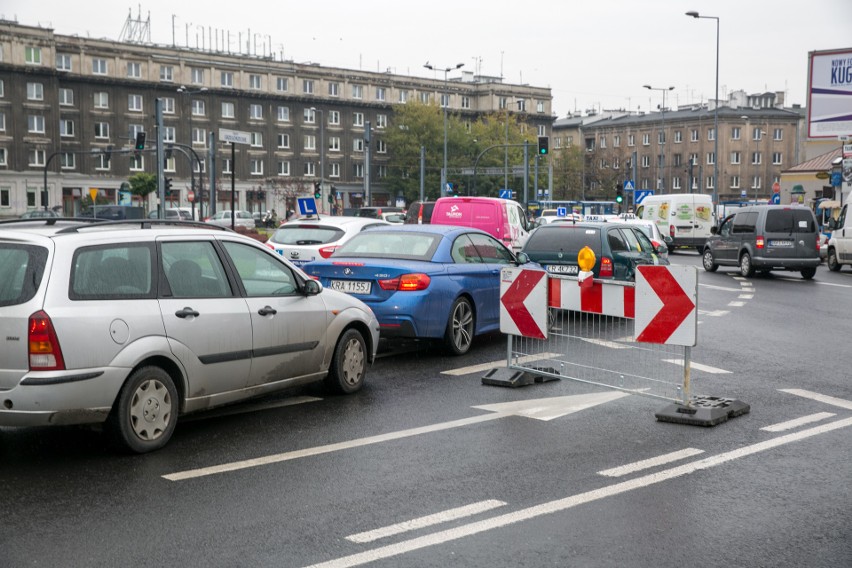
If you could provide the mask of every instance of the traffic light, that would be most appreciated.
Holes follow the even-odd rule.
[[[320,182],[315,182],[314,185],[314,190],[315,188],[314,195],[315,199],[321,199],[322,195],[322,191]]]
[[[136,135],[135,146],[135,150],[139,151],[144,150],[145,146],[146,136],[145,132],[137,132]]]
[[[164,177],[164,188],[166,192],[167,192],[171,191],[172,187],[172,178],[170,178],[166,177],[165,179]]]
[[[616,187],[616,195],[615,200],[619,205],[623,203],[623,186],[620,182]]]
[[[545,136],[538,136],[538,154],[542,156],[548,155],[549,151],[549,137]]]

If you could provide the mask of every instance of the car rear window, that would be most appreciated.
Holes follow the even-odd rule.
[[[344,236],[345,231],[339,227],[315,225],[288,225],[280,228],[275,232],[271,240],[276,243],[286,245],[314,245],[325,244],[335,242]]]
[[[817,231],[813,214],[809,210],[801,209],[775,209],[767,211],[765,229],[767,233],[811,233]]]
[[[367,231],[358,234],[335,251],[332,257],[355,257],[386,258],[430,261],[441,239],[440,235],[421,233],[378,231]]]
[[[44,273],[47,256],[47,249],[38,246],[4,243],[0,245],[0,306],[18,305],[27,302],[34,296],[40,285]]]
[[[543,226],[535,230],[531,235],[524,248],[524,252],[528,254],[534,261],[537,253],[561,252],[569,259],[576,260],[577,253],[585,246],[589,246],[599,258],[601,254],[601,245],[600,228],[587,227],[565,224],[556,224]]]

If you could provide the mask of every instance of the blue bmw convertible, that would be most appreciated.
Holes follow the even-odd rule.
[[[503,266],[519,263],[519,259],[500,242],[485,232],[471,228],[435,225],[402,225],[369,229],[360,233],[337,249],[330,258],[309,263],[302,267],[307,274],[320,280],[325,287],[349,293],[365,302],[374,312],[380,324],[380,335],[386,338],[442,339],[451,353],[461,355],[470,349],[474,336],[499,329],[500,270]]]

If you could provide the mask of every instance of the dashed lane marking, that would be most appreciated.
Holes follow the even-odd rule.
[[[692,361],[690,364],[691,369],[697,370],[709,373],[716,374],[728,374],[732,373],[729,371],[698,363]],[[684,359],[665,359],[662,361],[666,362],[679,365],[684,365]]]
[[[728,314],[731,312],[728,310],[718,310],[710,311],[698,309],[698,314],[700,315],[714,317],[720,317]]]
[[[728,303],[728,306],[733,307],[741,307],[745,305],[745,302],[737,301],[732,301]]]
[[[755,294],[740,294],[738,297],[738,299],[753,299],[754,295]]]
[[[852,410],[852,401],[824,395],[810,391],[799,389],[779,389],[780,391],[825,403],[831,405],[850,410]]]
[[[760,430],[770,432],[779,432],[794,429],[806,424],[820,421],[835,416],[835,413],[822,412],[779,423],[761,428]]]
[[[704,453],[703,449],[687,448],[686,449],[639,461],[610,469],[599,471],[598,474],[609,477],[620,477],[628,474],[658,466],[663,465]]]

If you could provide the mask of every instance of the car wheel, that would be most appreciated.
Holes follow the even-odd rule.
[[[367,368],[367,356],[366,343],[362,335],[357,329],[349,328],[342,334],[336,345],[329,372],[324,381],[327,388],[338,393],[350,394],[360,390],[363,384]]]
[[[456,355],[461,355],[465,353],[470,349],[472,342],[474,330],[474,316],[472,307],[469,301],[465,298],[458,298],[454,303],[452,307],[445,334],[445,342],[449,350]]]
[[[718,268],[718,264],[714,260],[713,255],[710,249],[708,247],[703,254],[702,261],[704,269],[708,272],[715,272]]]
[[[164,447],[171,437],[177,423],[178,399],[177,391],[169,374],[160,367],[146,366],[133,372],[123,386],[108,421],[108,426],[115,440],[126,448],[136,453],[145,453]]]
[[[835,272],[840,271],[841,265],[838,261],[836,252],[834,248],[829,248],[827,255],[827,265],[830,270]]]
[[[740,272],[743,277],[751,277],[754,273],[754,268],[751,261],[750,253],[746,252],[741,255],[739,264]]]
[[[808,280],[812,279],[815,275],[817,270],[816,267],[809,267],[802,270],[801,271],[802,278]]]

